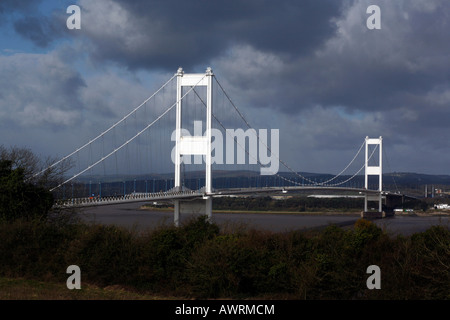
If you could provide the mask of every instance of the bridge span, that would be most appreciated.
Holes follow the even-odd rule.
[[[403,195],[383,191],[382,148],[382,136],[375,138],[366,137],[355,155],[342,171],[328,180],[317,183],[295,171],[279,157],[279,137],[278,133],[271,137],[271,147],[267,143],[267,132],[260,134],[250,124],[248,120],[233,102],[209,66],[204,73],[185,73],[181,67],[163,86],[125,116],[91,140],[35,175],[40,175],[51,169],[78,159],[82,150],[86,155],[86,164],[81,161],[71,177],[66,177],[57,185],[50,190],[52,192],[83,175],[102,165],[106,176],[108,160],[115,163],[116,171],[119,166],[117,158],[119,151],[126,153],[133,140],[136,145],[136,157],[125,156],[125,166],[132,166],[132,157],[152,165],[161,171],[163,166],[159,161],[170,163],[161,153],[169,150],[162,149],[162,137],[170,137],[175,142],[170,154],[174,170],[174,188],[161,192],[145,193],[125,193],[125,181],[122,196],[105,196],[74,198],[73,189],[71,198],[56,201],[54,205],[55,209],[98,206],[139,202],[171,201],[174,206],[174,222],[177,226],[180,213],[196,201],[203,203],[203,212],[211,218],[212,210],[212,198],[222,196],[265,194],[273,194],[305,191],[326,193],[347,192],[364,197],[364,213],[372,214],[374,210],[368,208],[368,203],[377,202],[377,215],[383,215],[383,203],[387,203],[389,199],[404,199]],[[258,165],[261,175],[274,175],[291,186],[283,186],[218,189],[213,189],[213,166],[220,148],[216,149],[215,143],[218,138],[212,134],[219,131],[222,137],[227,134],[232,137],[236,148],[236,155],[233,147],[226,156],[226,165],[243,165],[248,159],[248,165]],[[203,159],[198,164],[204,167],[204,185],[198,184],[195,190],[185,189],[186,164],[191,164],[190,157],[199,157]],[[230,115],[234,115],[244,128],[238,128],[239,138],[236,131],[230,131],[213,111],[213,105],[222,105],[228,122]],[[365,147],[365,160],[362,166],[355,164],[358,170],[347,179],[342,179],[343,173],[347,171]],[[348,182],[364,171],[365,180],[364,188],[356,188],[344,187]],[[284,166],[294,177],[302,179],[302,185],[278,173],[279,165]],[[153,147],[145,162],[140,153],[140,147],[145,148],[146,143],[139,143],[140,137]],[[146,119],[149,111],[153,112],[153,120],[138,124],[138,118]],[[126,123],[134,122],[136,126],[129,135]],[[377,189],[370,189],[369,175],[372,181],[378,180]],[[187,123],[194,123],[194,135],[190,135]],[[119,129],[123,125],[124,138],[116,142],[116,138],[121,136]],[[175,124],[173,133],[161,131],[162,127],[172,128]],[[175,121],[169,121],[165,126],[162,119],[171,118],[172,113]],[[167,88],[172,97],[166,101],[164,97]],[[154,106],[161,105],[159,112],[146,105]],[[200,123],[202,128],[196,132],[195,122]],[[222,95],[220,101],[212,99],[217,95]],[[188,110],[192,111],[194,119],[190,119]],[[260,159],[261,154],[270,161]],[[146,167],[144,172],[154,172]],[[106,136],[113,142],[109,145]],[[115,165],[110,163],[109,171]],[[171,91],[171,85],[177,90]],[[229,149],[227,144],[225,152]],[[137,172],[143,170],[133,169]],[[212,94],[215,87],[216,93]]]
[[[205,192],[204,189],[196,190],[177,190],[174,188],[166,192],[146,193],[135,193],[119,196],[95,197],[89,197],[58,200],[55,203],[54,208],[58,209],[69,208],[87,207],[109,205],[120,204],[125,203],[167,201],[198,199],[205,199],[212,197],[240,195],[267,194],[286,194],[290,192],[311,191],[319,191],[328,193],[345,192],[350,192],[354,194],[364,195],[379,196],[381,191],[361,188],[338,187],[316,186],[287,186],[285,187],[268,187],[246,188],[217,189],[212,192]],[[404,197],[404,195],[383,191],[381,193],[383,197]]]

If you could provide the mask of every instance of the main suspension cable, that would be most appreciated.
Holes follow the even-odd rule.
[[[28,179],[34,178],[40,175],[57,165],[66,160],[75,154],[91,144],[103,136],[124,121],[144,105],[157,94],[169,83],[178,75],[175,74],[162,86],[152,95],[121,119],[109,128],[101,133],[96,137],[77,149],[71,153],[62,158],[46,168],[37,173]]]
[[[318,183],[307,178],[302,175],[291,168],[282,160],[277,156],[279,155],[274,154],[280,163],[290,171],[301,178],[315,185],[325,185],[334,180],[347,170],[357,157],[361,151],[365,143],[363,142],[357,153],[347,166],[337,175],[330,179],[326,181]],[[237,107],[231,99],[220,83],[217,79],[217,77],[214,77],[216,82],[233,107],[247,126],[248,128],[253,129],[252,127]],[[260,140],[259,134],[255,131],[258,142],[265,146],[268,151],[272,154],[271,150],[265,143]],[[298,184],[290,180],[277,174],[275,174],[285,180],[295,184]],[[338,183],[332,185],[335,186],[343,184],[347,182],[348,181]],[[360,169],[358,172],[362,171]]]
[[[102,157],[102,158],[89,166],[80,172],[71,177],[50,190],[50,192],[58,188],[74,179],[103,161],[108,158],[113,154],[114,154],[135,139],[152,126],[168,113],[172,109],[189,93],[201,82],[206,75],[205,75],[181,97],[179,101],[177,101],[170,107],[166,110],[157,118],[152,122],[145,127],[135,135],[129,139],[120,146],[115,149],[107,155]]]

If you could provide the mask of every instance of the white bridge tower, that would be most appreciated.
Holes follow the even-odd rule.
[[[369,176],[374,175],[379,177],[378,188],[379,194],[374,195],[367,193],[365,194],[364,209],[363,216],[369,216],[371,215],[368,210],[368,201],[374,201],[378,202],[378,211],[375,215],[380,217],[383,215],[382,208],[382,145],[382,138],[381,136],[378,138],[372,138],[366,137],[365,142],[365,189],[369,191]],[[378,148],[378,152],[379,156],[378,165],[369,165],[369,158],[370,160],[369,151],[369,145],[376,145]]]
[[[175,163],[175,183],[174,185],[176,189],[181,189],[181,163],[183,155],[205,155],[205,178],[204,197],[206,204],[201,211],[207,215],[209,220],[211,220],[212,214],[212,197],[207,195],[212,192],[212,174],[211,170],[212,158],[212,148],[211,144],[212,138],[212,80],[213,74],[212,69],[209,66],[204,74],[185,74],[182,68],[179,68],[177,72],[177,89],[176,122]],[[203,136],[182,136],[182,116],[183,112],[182,95],[182,87],[193,87],[202,86],[206,87],[206,134]],[[192,202],[183,202],[180,200],[174,200],[174,225],[179,226],[180,213],[184,211],[184,206],[189,211],[195,210]]]

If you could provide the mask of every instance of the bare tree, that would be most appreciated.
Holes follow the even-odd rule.
[[[12,164],[12,169],[21,168],[24,170],[24,181],[49,189],[57,185],[63,181],[65,175],[73,166],[73,162],[69,159],[62,161],[56,165],[51,165],[57,162],[56,158],[48,157],[43,161],[34,153],[30,149],[13,146],[7,148],[0,144],[0,160],[9,160]]]

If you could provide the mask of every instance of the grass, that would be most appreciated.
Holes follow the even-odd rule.
[[[81,289],[68,289],[65,283],[47,282],[30,279],[20,278],[10,278],[0,277],[0,300],[172,300],[176,298],[172,297],[167,297],[136,292],[116,285],[103,288],[83,282]]]

